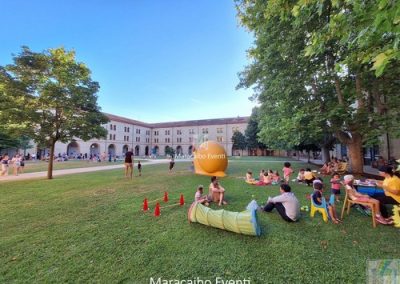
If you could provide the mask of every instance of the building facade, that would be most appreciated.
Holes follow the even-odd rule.
[[[177,156],[190,156],[196,146],[200,144],[204,141],[211,140],[215,141],[222,145],[229,156],[234,155],[247,155],[247,151],[233,150],[232,137],[235,131],[239,131],[244,134],[246,128],[248,123],[249,117],[243,117],[197,120],[172,122],[158,123],[147,123],[118,116],[110,114],[106,114],[110,121],[105,127],[108,133],[106,139],[93,139],[86,141],[79,139],[74,140],[67,144],[61,143],[56,143],[55,148],[55,155],[61,155],[65,154],[70,157],[76,157],[80,155],[103,155],[115,157],[123,157],[125,152],[132,149],[136,156],[165,155],[167,147],[171,147],[175,152]],[[26,151],[35,155],[38,149],[33,148]],[[41,149],[41,155],[47,155],[47,149]]]

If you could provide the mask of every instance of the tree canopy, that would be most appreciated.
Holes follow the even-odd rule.
[[[0,66],[0,90],[1,98],[0,121],[8,132],[29,135],[36,143],[50,148],[50,159],[48,173],[48,178],[52,178],[52,169],[55,143],[58,141],[66,143],[75,138],[80,138],[84,140],[105,137],[108,131],[101,125],[108,122],[108,118],[100,112],[100,108],[97,104],[97,98],[96,94],[99,89],[99,84],[91,79],[91,73],[84,63],[75,61],[75,51],[68,51],[63,48],[49,49],[39,53],[31,51],[28,47],[23,47],[21,52],[13,57],[13,63],[5,66]]]
[[[238,149],[243,151],[247,146],[246,139],[244,135],[240,131],[236,131],[233,133],[232,140],[232,144],[233,149]]]
[[[248,52],[251,62],[240,75],[239,89],[253,87],[255,99],[261,102],[260,127],[260,138],[268,145],[291,147],[301,144],[317,144],[329,146],[332,142],[333,135],[349,148],[350,161],[354,172],[363,172],[362,146],[376,143],[381,135],[387,132],[397,136],[400,132],[398,107],[400,100],[399,91],[399,54],[398,45],[400,37],[399,28],[399,6],[396,1],[320,0],[300,0],[296,1],[280,0],[259,1],[255,0],[237,0],[238,17],[243,25],[253,32],[256,40],[254,45]]]

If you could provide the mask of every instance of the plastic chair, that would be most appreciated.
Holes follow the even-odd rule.
[[[375,229],[376,225],[376,222],[375,217],[376,213],[373,204],[369,202],[361,202],[356,200],[352,200],[349,195],[348,192],[348,190],[346,190],[346,193],[342,209],[341,216],[342,221],[344,216],[344,212],[347,208],[347,215],[349,215],[351,206],[354,204],[357,204],[369,207],[371,209],[372,223],[372,224]]]
[[[395,227],[400,228],[400,206],[395,205],[393,208],[393,213],[394,215],[393,214],[394,223]]]
[[[311,204],[310,217],[314,217],[315,213],[317,212],[321,213],[322,217],[324,222],[328,222],[328,221],[330,217],[328,212],[327,207],[326,201],[324,197],[321,198],[321,204],[319,205],[314,202],[313,195],[315,194],[311,194]]]
[[[342,163],[339,163],[337,171],[338,174],[342,175],[346,173],[347,173],[348,169],[348,163],[344,162],[340,162]]]

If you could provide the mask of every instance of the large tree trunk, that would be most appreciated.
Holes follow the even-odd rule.
[[[325,146],[321,146],[322,157],[323,163],[330,162],[330,157],[329,148]]]
[[[350,142],[347,145],[349,152],[349,156],[351,168],[353,173],[360,174],[364,172],[363,168],[364,164],[362,148],[362,138],[360,134],[356,133],[352,133],[352,138]]]
[[[52,141],[51,144],[50,148],[50,152],[48,168],[47,178],[50,179],[54,178],[53,177],[53,168],[54,154],[55,146],[55,142]]]

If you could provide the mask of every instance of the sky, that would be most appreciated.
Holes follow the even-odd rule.
[[[49,48],[64,47],[69,50],[75,49],[77,60],[86,64],[92,72],[92,79],[99,82],[98,103],[102,111],[150,123],[158,122],[244,116],[249,116],[255,104],[248,99],[252,94],[251,90],[235,90],[239,81],[238,74],[248,63],[246,52],[251,46],[253,41],[252,35],[239,25],[233,0],[104,0],[38,0],[34,1],[18,0],[0,0],[2,24],[0,31],[0,65],[12,64],[12,54],[19,54],[22,44],[30,47],[33,51],[40,52]]]

